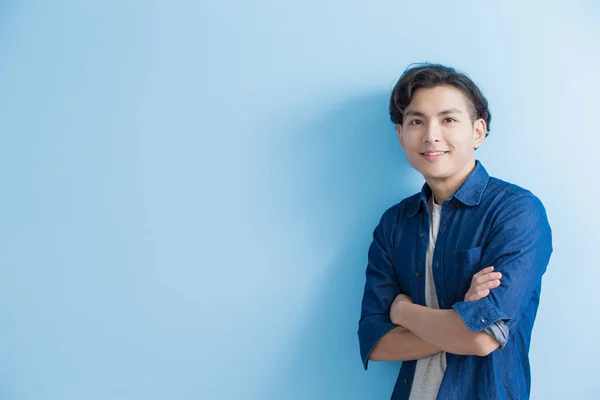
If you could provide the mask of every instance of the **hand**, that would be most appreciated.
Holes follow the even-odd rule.
[[[493,272],[494,266],[485,268],[474,275],[471,282],[471,286],[465,296],[464,301],[474,301],[482,299],[488,296],[491,290],[499,286],[502,275],[500,272]]]
[[[395,297],[395,298],[390,309],[390,320],[400,328],[404,331],[408,331],[409,330],[397,324],[395,321],[394,315],[395,315],[397,309],[401,303],[413,303],[413,302],[412,298],[405,294],[400,294]]]

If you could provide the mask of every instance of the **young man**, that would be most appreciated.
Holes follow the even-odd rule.
[[[421,191],[386,210],[374,232],[374,238],[369,250],[365,287],[358,333],[362,359],[366,370],[369,361],[390,360],[403,361],[391,399],[528,399],[530,391],[530,372],[528,354],[532,330],[540,298],[541,282],[552,252],[551,231],[543,204],[528,190],[489,176],[481,163],[475,159],[475,151],[488,135],[491,117],[486,100],[476,85],[465,75],[443,65],[419,64],[406,70],[394,88],[390,103],[390,119],[396,124],[399,141],[411,165],[422,174],[426,182]]]

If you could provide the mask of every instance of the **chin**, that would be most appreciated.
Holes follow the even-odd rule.
[[[435,174],[431,173],[426,173],[422,174],[425,179],[439,180],[443,180],[448,178],[449,176],[449,174],[445,173],[439,173]]]
[[[443,166],[439,165],[433,166],[429,165],[422,167],[417,170],[426,178],[435,179],[444,179],[451,175],[452,175],[452,171],[448,167],[444,168]]]

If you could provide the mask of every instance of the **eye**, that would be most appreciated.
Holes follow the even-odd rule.
[[[409,122],[410,125],[421,125],[422,123],[422,121],[418,119],[414,119]]]
[[[456,121],[454,118],[448,117],[443,120],[447,123],[457,122]]]

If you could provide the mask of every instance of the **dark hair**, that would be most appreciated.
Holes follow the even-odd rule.
[[[484,119],[487,126],[486,137],[490,129],[491,114],[488,108],[488,102],[474,82],[465,74],[457,71],[453,68],[438,64],[424,63],[410,64],[400,78],[393,90],[390,101],[389,111],[392,122],[397,125],[403,123],[403,114],[405,109],[409,105],[416,90],[423,88],[431,88],[443,85],[450,85],[460,90],[467,98],[470,102],[469,107],[469,111],[472,121],[479,119]]]

